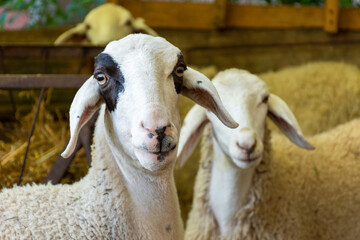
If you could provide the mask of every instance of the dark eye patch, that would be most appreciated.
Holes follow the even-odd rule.
[[[175,66],[173,71],[172,74],[174,81],[175,89],[178,94],[181,92],[183,84],[183,77],[179,77],[178,67],[183,67],[183,71],[187,70],[186,69],[186,65],[182,54],[183,53],[178,54],[178,61]]]
[[[100,74],[104,74],[108,79],[106,83],[102,85],[99,85],[99,90],[106,103],[107,107],[110,112],[115,110],[117,104],[118,98],[120,93],[124,91],[124,84],[125,80],[120,68],[120,65],[116,62],[114,60],[109,54],[105,53],[100,53],[95,60],[95,65],[94,76],[98,76]]]

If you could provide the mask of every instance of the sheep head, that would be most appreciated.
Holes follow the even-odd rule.
[[[214,136],[222,151],[231,158],[235,165],[241,168],[249,168],[255,166],[261,162],[264,148],[263,142],[264,138],[266,115],[270,118],[292,142],[301,147],[307,149],[314,149],[305,139],[295,117],[285,102],[275,95],[270,94],[264,82],[255,75],[243,70],[234,69],[230,69],[217,74],[213,80],[213,83],[217,89],[226,108],[239,124],[238,128],[234,129],[224,128],[214,116],[213,114],[206,112],[201,106],[194,106],[187,115],[184,121],[184,126],[181,131],[180,138],[178,158],[178,164],[182,166],[193,150],[203,128],[208,120],[212,124]]]
[[[138,159],[141,166],[149,170],[157,170],[162,169],[170,163],[174,163],[178,141],[178,134],[180,130],[180,119],[178,106],[179,94],[181,93],[213,112],[225,124],[231,127],[237,126],[223,106],[215,89],[210,80],[200,73],[187,67],[180,50],[161,37],[154,37],[143,34],[132,34],[118,41],[110,42],[102,53],[98,55],[95,61],[95,68],[94,73],[79,90],[75,96],[70,109],[70,122],[71,138],[67,148],[62,155],[65,158],[71,155],[75,148],[79,132],[81,128],[102,105],[105,109],[104,119],[109,138],[108,143],[114,149],[121,149],[132,159]]]
[[[131,13],[126,9],[118,5],[111,3],[106,3],[90,11],[86,16],[83,22],[61,34],[55,41],[56,45],[67,43],[84,43],[103,46],[111,41],[120,39],[132,33],[143,33],[157,36],[156,32],[145,24],[144,19],[140,18],[134,19]]]

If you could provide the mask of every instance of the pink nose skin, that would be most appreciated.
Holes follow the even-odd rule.
[[[239,142],[236,142],[237,147],[240,149],[248,155],[249,155],[254,152],[257,143],[255,139],[252,143],[244,143],[240,144]]]
[[[166,134],[165,132],[169,132],[169,128],[172,126],[169,124],[167,126],[163,126],[155,129],[150,129],[143,126],[143,123],[142,126],[148,133],[147,136],[151,139],[155,137],[158,139],[156,140],[162,141]]]
[[[144,127],[144,124],[141,124],[142,128],[146,131],[147,137],[147,138],[144,143],[145,144],[144,149],[145,149],[150,152],[157,153],[169,152],[169,151],[173,150],[176,146],[177,145],[173,143],[174,139],[171,135],[172,131],[172,125],[170,124],[153,129]]]
[[[256,148],[257,142],[255,136],[255,134],[248,128],[244,128],[240,129],[241,134],[241,138],[236,142],[236,146],[243,152],[248,155],[249,155],[254,152],[255,148]]]

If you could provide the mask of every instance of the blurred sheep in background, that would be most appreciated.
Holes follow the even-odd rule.
[[[105,45],[111,41],[120,39],[132,33],[145,33],[153,36],[157,36],[157,33],[152,29],[146,25],[144,19],[140,18],[134,18],[128,10],[118,5],[111,3],[106,3],[90,11],[86,16],[83,22],[61,34],[55,41],[55,45],[70,43],[76,43],[98,45]]]

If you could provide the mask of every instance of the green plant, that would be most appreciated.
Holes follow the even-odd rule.
[[[60,5],[61,0],[1,0],[1,6],[6,8],[0,16],[0,29],[3,29],[6,17],[9,11],[27,12],[29,15],[29,22],[27,26],[29,28],[42,27],[57,26],[74,23],[79,21],[83,19],[88,11],[97,6],[105,2],[105,0],[73,0],[64,7]],[[10,21],[16,20],[17,15],[15,15]]]

